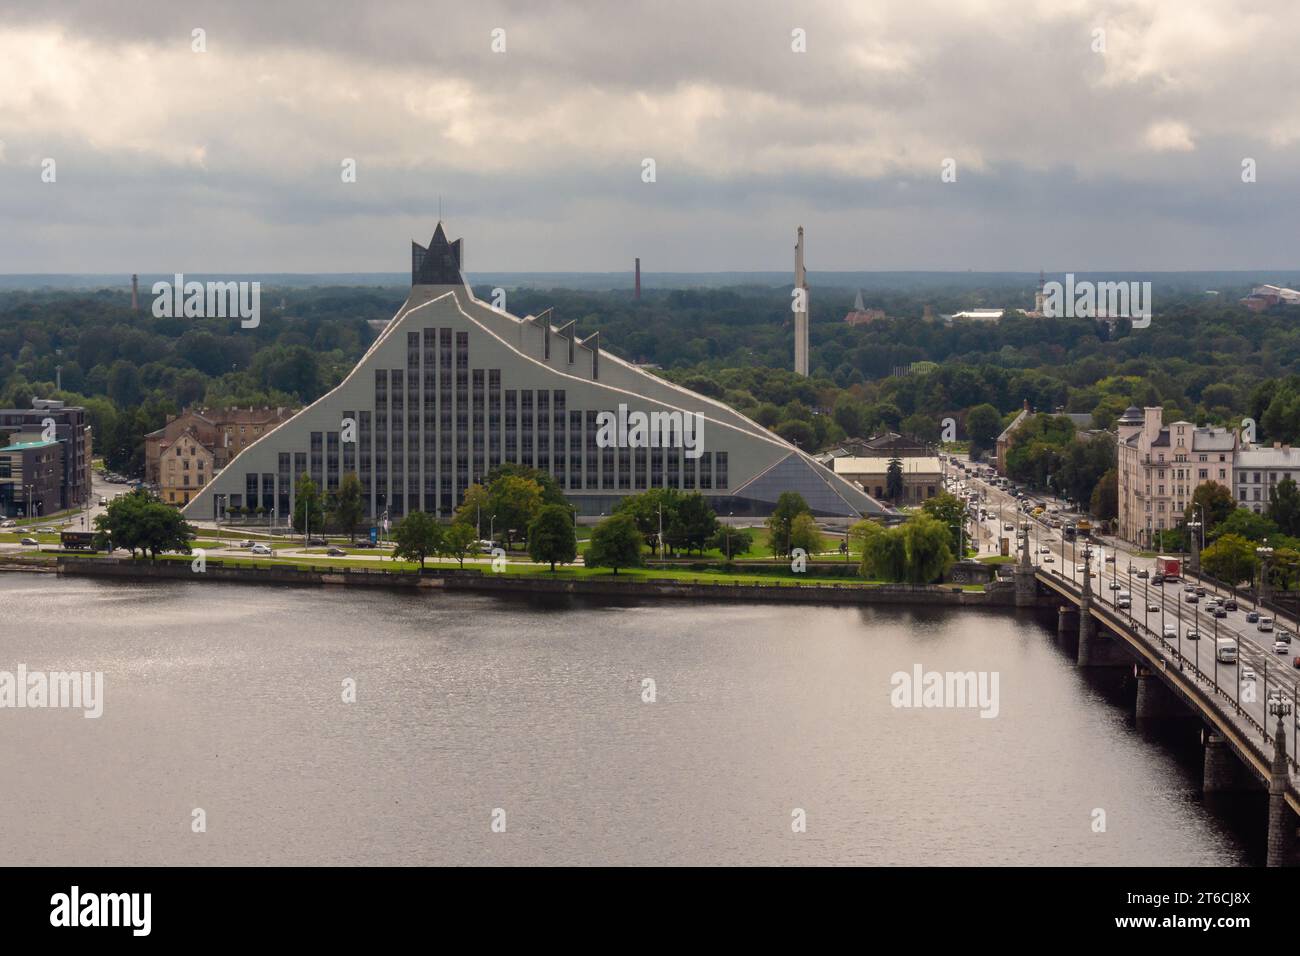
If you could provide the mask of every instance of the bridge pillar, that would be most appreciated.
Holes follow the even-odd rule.
[[[1295,853],[1297,820],[1286,801],[1288,774],[1286,750],[1286,732],[1282,713],[1279,711],[1275,731],[1274,750],[1271,768],[1269,790],[1269,807],[1266,866],[1271,867],[1290,866],[1295,864]]]
[[[1058,609],[1058,637],[1064,637],[1076,631],[1078,625],[1074,618],[1078,611],[1073,606],[1065,605],[1061,605]]]
[[[1176,696],[1164,684],[1160,677],[1146,667],[1138,666],[1135,670],[1137,685],[1135,712],[1136,721],[1141,725],[1173,718],[1186,716],[1186,711]]]
[[[1037,605],[1037,583],[1034,568],[1030,560],[1029,543],[1027,531],[1022,535],[1021,558],[1014,571],[1015,593],[1015,607],[1031,607]]]
[[[1228,746],[1224,737],[1215,730],[1207,730],[1206,735],[1203,771],[1203,793],[1210,794],[1253,790],[1254,786],[1249,773]]]

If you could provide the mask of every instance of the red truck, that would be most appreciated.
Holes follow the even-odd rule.
[[[1163,576],[1167,579],[1177,579],[1181,577],[1181,559],[1177,557],[1162,555],[1155,558],[1155,572]]]

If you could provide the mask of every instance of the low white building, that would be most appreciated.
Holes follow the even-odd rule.
[[[1270,491],[1279,482],[1288,477],[1300,484],[1300,449],[1276,442],[1272,447],[1248,446],[1238,452],[1234,469],[1236,482],[1234,493],[1239,505],[1260,513],[1267,509],[1270,499]]]

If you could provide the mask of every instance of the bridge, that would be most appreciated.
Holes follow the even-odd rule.
[[[1292,669],[1275,661],[1270,668],[1270,652],[1226,625],[1219,634],[1219,616],[1205,613],[1176,582],[1155,588],[1143,577],[1141,604],[1133,586],[1134,565],[1128,564],[1129,588],[1120,587],[1119,557],[1106,558],[1086,543],[1075,551],[1083,563],[1066,565],[1066,550],[1032,546],[1027,524],[1019,529],[1020,553],[1014,572],[1017,607],[1058,607],[1058,635],[1077,636],[1077,662],[1080,667],[1132,667],[1137,681],[1136,718],[1139,725],[1188,715],[1201,720],[1205,729],[1203,789],[1208,794],[1268,788],[1267,866],[1288,866],[1297,864],[1297,825],[1300,821],[1300,792],[1296,749],[1297,685]],[[1221,662],[1215,652],[1219,637],[1231,637],[1238,648],[1237,663]],[[1109,587],[1093,589],[1106,580],[1105,560],[1114,561]],[[1132,595],[1127,608],[1117,596],[1124,591]],[[1160,614],[1159,631],[1151,626],[1153,614]],[[1101,575],[1093,567],[1094,556],[1101,557]],[[1291,746],[1288,750],[1287,722],[1291,722]]]

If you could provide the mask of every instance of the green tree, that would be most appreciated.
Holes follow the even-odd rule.
[[[468,523],[457,521],[451,524],[444,532],[441,553],[456,559],[460,568],[463,569],[465,557],[478,552],[478,538],[474,527]]]
[[[990,404],[985,403],[972,407],[966,414],[966,431],[971,444],[971,455],[977,457],[995,448],[997,436],[1002,432],[1002,419],[996,408]]]
[[[893,501],[898,501],[903,499],[905,492],[904,474],[901,459],[895,457],[890,459],[886,472],[886,496]]]
[[[674,488],[657,488],[623,498],[615,508],[615,513],[625,514],[632,518],[643,537],[652,549],[657,550],[659,545],[658,535],[661,525],[667,538],[684,499],[683,493]]]
[[[1184,513],[1184,520],[1190,523],[1198,513],[1203,517],[1205,526],[1204,531],[1208,538],[1214,528],[1230,517],[1237,508],[1237,503],[1228,487],[1213,481],[1208,481],[1195,488],[1191,501]]]
[[[644,539],[632,517],[623,513],[615,513],[595,526],[584,557],[585,566],[611,568],[616,576],[620,568],[639,567],[643,562]]]
[[[966,543],[964,528],[966,520],[967,506],[962,500],[946,491],[932,498],[928,499],[922,504],[922,511],[939,521],[942,525],[950,529],[951,551],[954,555],[959,555],[962,545]]]
[[[1293,536],[1300,536],[1300,492],[1295,481],[1288,475],[1269,488],[1269,503],[1265,512],[1283,533]]]
[[[1251,541],[1259,542],[1266,538],[1277,536],[1280,532],[1276,524],[1265,515],[1256,513],[1249,508],[1239,507],[1232,511],[1228,517],[1213,527],[1212,531],[1207,533],[1207,540],[1219,538],[1228,535],[1236,535]]]
[[[812,515],[806,511],[795,516],[791,524],[790,539],[790,550],[801,548],[810,557],[826,551],[825,542]]]
[[[456,509],[454,520],[473,525],[482,538],[482,525],[485,519],[490,527],[494,529],[493,517],[494,515],[492,499],[488,488],[480,484],[471,484],[465,490],[461,505]]]
[[[556,563],[568,564],[575,560],[577,552],[576,537],[572,512],[566,505],[545,505],[528,528],[528,544],[530,557],[534,562],[549,563],[551,572],[554,572]]]
[[[396,545],[393,556],[394,560],[402,560],[417,561],[423,571],[427,556],[438,554],[444,547],[444,532],[433,516],[423,511],[413,511],[400,520],[394,527],[391,537]]]
[[[671,548],[702,552],[719,527],[717,516],[707,499],[698,492],[690,492],[681,496],[665,529],[666,542]]]
[[[916,514],[903,524],[901,529],[906,546],[907,558],[907,581],[918,584],[931,583],[941,580],[953,564],[950,532],[940,521],[926,514]]]
[[[160,553],[171,551],[186,554],[191,553],[191,542],[197,533],[176,509],[162,502],[143,489],[113,498],[104,513],[95,517],[96,538],[102,543],[105,537],[110,540],[113,547],[127,549],[134,558],[137,551],[148,554],[152,560]]]
[[[794,520],[799,514],[810,513],[810,509],[805,499],[798,492],[788,491],[781,494],[773,511],[766,523],[769,534],[769,544],[773,554],[777,556],[789,556],[792,547],[791,536]]]
[[[1105,472],[1094,488],[1089,506],[1090,512],[1095,518],[1105,521],[1113,520],[1118,514],[1118,469],[1112,468]]]
[[[355,472],[347,472],[342,477],[339,489],[333,496],[330,518],[334,526],[348,535],[350,541],[354,541],[356,529],[364,518],[365,505],[361,483]]]
[[[724,524],[720,524],[717,530],[707,543],[708,549],[716,549],[729,559],[749,552],[753,546],[753,533],[748,529],[734,527]]]
[[[1255,543],[1237,534],[1225,533],[1203,551],[1200,557],[1202,567],[1206,572],[1231,586],[1253,580],[1257,564],[1257,558],[1255,552]]]
[[[525,532],[538,513],[543,503],[542,488],[536,480],[507,472],[494,480],[489,487],[488,500],[491,514],[495,515],[495,525],[501,532],[507,548],[511,546],[515,532]]]
[[[889,528],[880,527],[878,531],[871,533],[865,538],[863,557],[860,568],[862,575],[869,579],[877,579],[892,582],[900,582],[906,580],[908,575],[908,564],[907,545],[901,527]]]
[[[300,533],[320,532],[324,530],[324,511],[321,497],[316,485],[307,472],[302,472],[295,486],[295,499],[293,509],[293,529]]]
[[[500,478],[510,476],[532,481],[541,489],[541,504],[559,504],[564,505],[568,503],[554,476],[548,471],[514,463],[507,462],[490,471],[483,482],[490,488]]]

